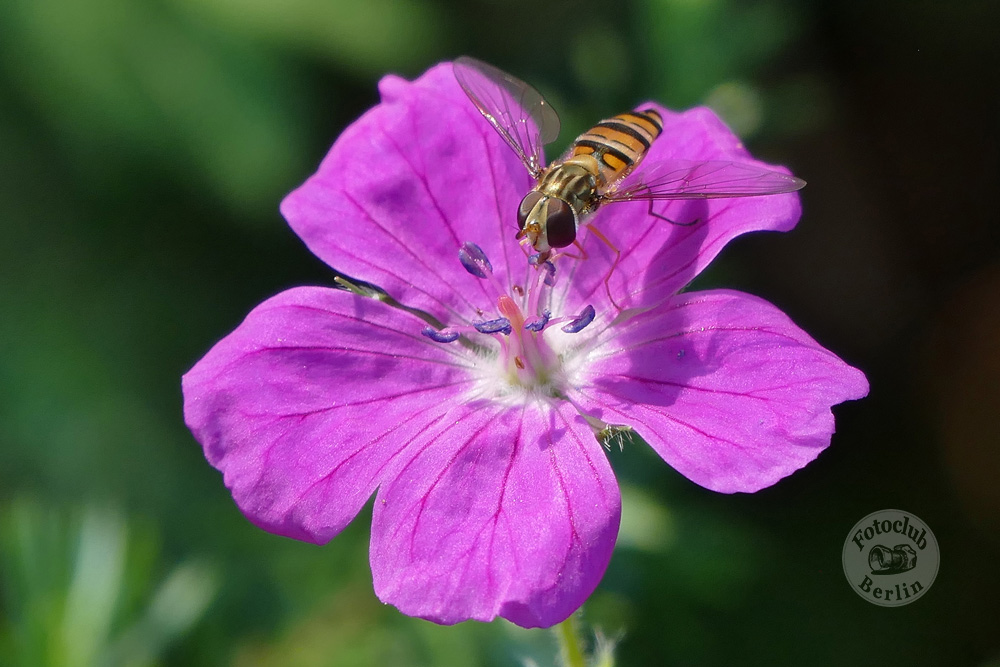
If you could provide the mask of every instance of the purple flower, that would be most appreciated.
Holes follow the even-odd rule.
[[[701,223],[683,227],[650,217],[645,203],[607,205],[592,221],[623,250],[608,287],[624,312],[612,306],[604,281],[613,258],[608,246],[584,233],[585,260],[564,256],[535,267],[515,240],[517,204],[532,183],[517,159],[464,95],[447,64],[433,68],[414,83],[390,76],[381,82],[382,102],[346,130],[313,176],[282,203],[282,213],[313,252],[337,270],[380,286],[391,300],[317,286],[292,289],[265,301],[184,376],[185,420],[248,519],[269,532],[323,544],[339,533],[375,493],[370,557],[376,594],[408,614],[444,623],[501,616],[528,628],[561,622],[590,596],[608,565],[619,524],[621,495],[599,438],[634,428],[665,461],[697,484],[720,492],[756,492],[805,465],[829,444],[834,425],[831,406],[867,394],[865,377],[819,345],[770,303],[739,292],[720,290],[677,294],[733,237],[752,230],[790,230],[800,215],[797,195],[663,203],[658,213]],[[666,127],[646,159],[728,160],[755,163],[733,134],[706,108],[677,114],[658,107]]]

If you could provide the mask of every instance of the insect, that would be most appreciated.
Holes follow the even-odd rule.
[[[530,85],[488,64],[469,57],[459,57],[453,64],[455,77],[471,101],[516,154],[537,184],[521,200],[517,214],[519,229],[516,237],[539,253],[541,261],[549,258],[553,250],[576,244],[578,230],[585,224],[620,257],[618,249],[587,220],[604,204],[633,201],[648,201],[651,216],[682,225],[652,211],[654,201],[760,196],[792,192],[804,187],[805,181],[786,174],[739,162],[662,160],[646,168],[641,164],[651,145],[663,131],[662,118],[655,109],[633,110],[602,121],[576,139],[562,157],[545,167],[543,147],[556,139],[561,125],[557,114],[548,102]]]

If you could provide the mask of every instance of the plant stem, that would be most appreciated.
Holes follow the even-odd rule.
[[[575,614],[559,624],[554,628],[560,648],[560,660],[562,667],[586,667],[586,661],[582,647]]]

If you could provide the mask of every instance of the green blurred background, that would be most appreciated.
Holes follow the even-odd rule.
[[[839,408],[834,445],[807,469],[756,495],[721,496],[693,486],[640,445],[609,453],[626,495],[621,539],[605,579],[587,606],[585,621],[621,639],[619,665],[1000,665],[1000,419],[1000,260],[997,223],[1000,13],[997,2],[644,0],[632,2],[488,0],[1,0],[0,16],[0,665],[489,665],[552,664],[553,636],[499,622],[446,628],[403,616],[374,599],[367,560],[369,511],[329,545],[317,547],[265,534],[247,523],[182,423],[179,377],[259,301],[295,284],[331,284],[333,274],[307,251],[277,214],[279,199],[309,175],[344,126],[377,101],[376,81],[386,71],[415,76],[436,62],[466,53],[491,62],[540,87],[564,117],[563,143],[595,120],[650,98],[678,107],[713,105],[762,159],[783,163],[808,180],[802,222],[793,233],[755,235],[735,241],[698,284],[739,287],[777,303],[820,341],[869,374],[871,397]],[[841,570],[841,545],[854,522],[883,507],[912,511],[935,531],[942,553],[938,580],[921,600],[901,608],[876,608],[852,592]]]

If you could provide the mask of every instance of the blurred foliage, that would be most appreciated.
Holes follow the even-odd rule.
[[[61,0],[13,0],[4,6],[4,59],[10,83],[50,127],[75,172],[77,188],[112,189],[131,169],[161,170],[195,188],[203,188],[243,214],[269,205],[279,195],[274,183],[291,172],[303,160],[304,138],[289,119],[301,105],[301,93],[288,66],[279,64],[248,44],[196,23],[179,11],[153,3],[100,0],[78,3]]]
[[[191,14],[212,21],[224,31],[245,35],[252,39],[268,42],[290,49],[301,50],[330,63],[369,77],[379,76],[402,63],[428,61],[436,56],[437,44],[443,39],[448,23],[444,9],[431,3],[412,0],[372,0],[362,3],[345,0],[293,0],[279,4],[262,0],[175,0],[175,4]]]
[[[402,616],[373,597],[367,558],[369,510],[325,548],[265,535],[245,521],[181,422],[179,376],[262,299],[294,284],[330,284],[333,274],[305,250],[276,213],[279,199],[307,176],[344,126],[376,101],[376,78],[388,70],[414,76],[434,62],[465,52],[492,62],[538,86],[560,111],[565,127],[559,148],[595,120],[651,98],[676,106],[710,103],[764,159],[787,163],[808,179],[803,222],[793,234],[740,239],[698,284],[737,286],[775,301],[825,344],[868,372],[874,390],[869,400],[839,407],[835,443],[817,462],[773,488],[751,496],[719,496],[695,487],[668,468],[638,440],[608,454],[624,487],[623,532],[608,574],[584,611],[584,622],[617,641],[617,664],[984,664],[1000,655],[994,634],[1000,579],[990,564],[998,554],[994,443],[996,396],[989,339],[998,238],[990,193],[998,180],[996,3],[673,0],[563,2],[411,0],[274,2],[221,0],[8,0],[0,5],[0,344],[0,664],[475,665],[553,664],[554,637],[501,622],[442,627]],[[885,506],[910,510],[931,524],[942,547],[942,570],[932,590],[915,605],[889,610],[868,605],[850,591],[839,566],[844,534],[859,517]]]
[[[49,509],[31,501],[22,500],[0,508],[0,586],[5,614],[0,621],[0,652],[5,664],[63,667],[99,665],[148,665],[158,663],[168,645],[191,630],[216,594],[218,574],[203,562],[187,561],[175,566],[155,588],[152,581],[158,555],[156,531],[132,530],[117,512],[90,507],[70,512]]]

